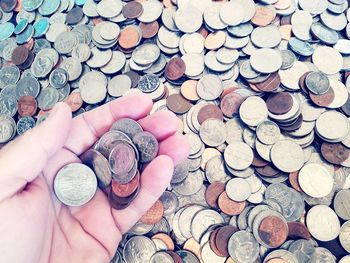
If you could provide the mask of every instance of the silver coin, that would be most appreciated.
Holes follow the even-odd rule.
[[[271,159],[274,165],[281,171],[289,173],[294,171],[298,171],[304,164],[304,153],[302,149],[299,145],[292,141],[288,140],[282,140],[273,145],[271,152]]]
[[[163,9],[163,4],[156,0],[150,0],[148,1],[142,2],[143,9],[143,13],[137,18],[138,20],[145,23],[149,23],[155,21],[161,16]]]
[[[338,218],[336,214],[332,209],[327,206],[323,205],[318,205],[311,208],[308,212],[306,219],[307,226],[312,236],[318,240],[323,241],[329,241],[335,239],[339,235],[340,231],[340,223]]]
[[[272,73],[277,71],[281,68],[282,64],[282,56],[280,52],[273,50],[275,49],[262,48],[253,53],[251,57],[250,58],[250,63],[253,69],[261,73]],[[266,61],[270,61],[267,64]]]
[[[239,231],[235,233],[234,233],[229,240],[228,249],[229,255],[230,253],[231,258],[239,262],[246,263],[254,262],[259,256],[259,245],[254,237],[250,232],[244,231]]]
[[[85,204],[91,200],[95,194],[97,187],[97,181],[96,177],[94,173],[88,166],[82,164],[76,163],[65,165],[59,172],[58,172],[54,180],[54,190],[57,197],[61,202],[69,206],[81,206]]]
[[[214,100],[218,98],[221,94],[223,90],[223,85],[221,80],[217,76],[210,74],[206,75],[204,75],[199,81],[197,85],[197,92],[199,96],[203,99],[208,100]]]
[[[223,5],[222,6],[220,10],[220,17],[224,23],[225,23],[230,26],[236,26],[243,22],[245,18],[245,11],[243,5],[236,1],[237,2],[228,2]]]
[[[226,134],[226,129],[225,125],[221,120],[215,119],[209,119],[205,121],[204,121],[200,127],[199,134],[203,142],[207,145],[212,147],[216,147],[224,143],[226,140],[227,135]]]
[[[343,248],[349,253],[350,253],[350,221],[346,221],[341,227],[339,236],[339,240]]]
[[[230,180],[229,180],[226,185],[226,192],[229,198],[237,202],[241,202],[247,200],[250,196],[252,192],[250,185],[245,179],[239,178],[234,178]]]
[[[350,218],[350,210],[349,205],[347,201],[350,195],[350,190],[345,190],[347,189],[343,190],[342,190],[337,193],[334,200],[334,208],[337,215],[344,220],[349,220]]]
[[[225,150],[224,155],[225,161],[228,165],[234,169],[239,170],[243,170],[247,168],[252,164],[253,160],[253,152],[251,148],[245,143],[241,142],[234,142],[230,144],[229,144]]]
[[[109,94],[114,97],[120,97],[124,95],[131,87],[131,78],[126,75],[117,75],[109,81],[107,89]]]
[[[130,238],[125,245],[123,251],[123,257],[125,261],[130,263],[133,262],[149,262],[152,257],[156,252],[156,247],[153,241],[150,239],[144,236],[135,236],[131,238]]]
[[[176,11],[174,19],[176,25],[178,29],[185,33],[193,33],[195,32],[201,27],[203,20],[202,12],[193,5],[189,4],[182,8],[180,8]]]
[[[260,123],[257,128],[256,131],[256,135],[257,137],[262,143],[270,145],[275,143],[281,138],[281,134],[279,126],[275,123],[271,121],[266,120],[266,121]]]
[[[327,111],[323,113],[322,113],[320,117],[316,120],[316,132],[324,139],[331,142],[337,142],[342,140],[348,134],[349,130],[349,122],[347,118],[341,113],[334,111]],[[334,127],[338,127],[335,130]]]
[[[224,223],[224,220],[222,216],[217,212],[213,210],[209,209],[206,209],[199,211],[194,217],[191,224],[191,230],[193,238],[198,242],[200,238],[209,227],[216,224],[220,224]]]
[[[247,98],[241,105],[239,112],[241,118],[244,123],[250,126],[257,126],[263,121],[267,119],[268,113],[267,107],[265,101],[260,98],[255,96],[250,96],[252,97]]]

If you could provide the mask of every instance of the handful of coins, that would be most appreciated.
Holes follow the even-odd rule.
[[[124,118],[117,121],[112,125],[111,129],[100,138],[91,149],[88,150],[80,157],[83,164],[68,164],[59,171],[54,182],[54,188],[56,195],[61,202],[70,206],[81,206],[88,202],[94,195],[97,189],[97,185],[102,189],[106,189],[111,186],[109,193],[109,199],[111,206],[115,209],[123,209],[129,206],[132,201],[136,198],[140,188],[140,171],[144,165],[152,161],[158,155],[158,141],[151,133],[144,131],[139,123],[131,119]]]

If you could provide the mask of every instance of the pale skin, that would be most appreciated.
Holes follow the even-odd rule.
[[[36,262],[94,262],[109,262],[114,254],[123,234],[129,230],[160,196],[169,184],[175,165],[185,160],[189,152],[189,147],[185,137],[176,133],[179,122],[175,115],[167,111],[161,111],[149,116],[152,106],[152,101],[144,95],[138,94],[119,99],[72,119],[69,107],[63,103],[58,104],[45,122],[7,145],[0,152],[0,262]],[[78,156],[91,147],[100,136],[108,131],[113,122],[124,117],[132,118],[139,121],[143,128],[156,136],[159,142],[159,155],[144,170],[141,177],[141,189],[139,195],[128,208],[118,211],[110,208],[106,194],[99,189],[91,201],[82,207],[68,207],[59,202],[55,196],[52,185],[56,174],[65,164],[80,162]]]

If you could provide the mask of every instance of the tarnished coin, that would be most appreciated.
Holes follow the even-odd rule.
[[[143,163],[147,163],[151,161],[157,156],[158,152],[158,142],[156,138],[151,133],[147,132],[138,132],[132,139],[135,145],[136,146],[140,153],[140,161]]]
[[[82,164],[74,163],[65,166],[58,172],[54,180],[54,187],[55,193],[58,199],[63,203],[69,206],[81,206],[85,204],[91,200],[95,194],[97,187],[97,181],[96,177],[94,173],[88,166]]]

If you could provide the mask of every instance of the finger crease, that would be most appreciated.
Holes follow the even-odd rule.
[[[91,124],[86,118],[86,114],[82,114],[82,118],[84,121],[86,125],[86,127],[87,125],[89,129],[91,133],[92,133],[96,140],[98,138],[98,134],[94,126],[92,125]]]

